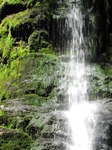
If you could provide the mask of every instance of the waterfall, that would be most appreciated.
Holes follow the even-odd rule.
[[[65,63],[65,71],[66,77],[65,77],[67,89],[67,98],[69,102],[69,106],[68,111],[65,112],[65,113],[67,117],[70,130],[70,133],[72,144],[68,144],[67,150],[92,150],[93,148],[94,128],[95,128],[96,120],[94,114],[95,109],[96,111],[96,106],[94,103],[90,103],[89,100],[88,92],[87,91],[89,83],[88,82],[87,77],[87,73],[90,68],[92,68],[85,62],[87,54],[89,57],[91,53],[88,49],[85,43],[86,43],[83,34],[84,25],[83,20],[83,16],[79,6],[80,1],[76,1],[68,0],[68,6],[66,23],[67,29],[71,36],[68,37],[67,46],[68,51],[69,49],[69,54],[67,54],[67,57],[69,57],[69,61]]]

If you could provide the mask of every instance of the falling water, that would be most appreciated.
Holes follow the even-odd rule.
[[[69,56],[69,62],[66,63],[66,70],[67,90],[67,95],[69,102],[69,111],[65,112],[66,115],[68,119],[69,125],[71,132],[70,132],[72,140],[72,144],[66,149],[75,150],[92,150],[92,141],[93,139],[95,122],[96,122],[94,115],[95,108],[96,108],[94,104],[90,103],[89,100],[87,90],[88,87],[87,72],[90,68],[89,66],[85,61],[87,55],[90,55],[90,51],[87,48],[83,34],[84,25],[83,21],[83,17],[78,3],[77,1],[68,0],[68,5],[69,5],[66,22],[67,29],[71,32],[71,37],[67,38],[69,39],[67,45],[69,46],[66,48],[70,50]]]

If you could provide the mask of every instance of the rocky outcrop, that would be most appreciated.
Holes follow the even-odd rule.
[[[104,149],[102,150],[106,149],[111,150],[112,148],[112,142],[111,144],[112,136],[111,134],[112,130],[112,101],[111,99],[109,100],[103,100],[103,102],[100,101],[100,103],[98,107],[98,109],[96,113],[97,123],[95,127],[95,131],[94,140],[93,145],[94,143],[94,148],[93,148],[94,150],[99,149]]]
[[[13,150],[18,149],[18,150],[22,149],[26,149],[30,150],[30,148],[31,138],[26,134],[24,134],[24,133],[17,130],[14,130],[13,128],[13,130],[5,128],[0,128],[0,148],[4,150]]]
[[[98,63],[100,64],[93,63],[95,64],[91,64],[91,72],[88,73],[89,82],[89,86],[88,91],[90,98],[90,100],[94,100],[98,98],[101,99],[107,98],[111,98],[112,96],[112,82],[111,84],[112,76],[112,69],[110,64],[106,63]]]
[[[61,72],[59,68],[60,64],[60,61],[56,53],[56,49],[52,45],[52,39],[50,38],[49,31],[50,22],[56,10],[55,8],[58,7],[58,1],[53,2],[51,1],[33,1],[35,0],[27,1],[28,0],[22,1],[22,0],[14,2],[13,0],[10,1],[6,0],[4,2],[0,1],[0,149],[6,150],[25,149],[50,149],[50,147],[55,147],[52,141],[55,135],[58,134],[59,127],[57,127],[57,119],[55,114],[53,114],[55,108],[55,104],[56,98],[55,98],[57,87],[59,84],[59,80],[61,76]],[[40,144],[43,140],[40,139],[44,139],[43,145]]]
[[[112,14],[111,16],[112,8],[112,2],[109,0],[96,1],[90,0],[86,3],[84,0],[84,4],[87,9],[88,7],[88,12],[90,15],[90,21],[92,25],[90,29],[91,30],[91,34],[92,38],[94,41],[92,45],[92,51],[95,57],[95,62],[97,59],[98,63],[99,61],[102,62],[102,61],[109,62],[111,61],[111,57],[112,53],[111,54],[112,44],[112,27],[111,29],[112,23]]]

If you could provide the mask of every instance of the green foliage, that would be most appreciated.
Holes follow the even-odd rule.
[[[45,31],[37,32],[39,31],[34,31],[30,36],[28,40],[30,51],[40,52],[38,53],[42,54],[52,54],[50,55],[54,54],[53,50],[52,49],[52,45],[50,44],[47,31],[43,30]]]
[[[1,69],[0,70],[0,84],[1,82],[0,87],[0,100],[4,99],[8,99],[9,98],[9,94],[11,94],[10,91],[11,93],[10,88],[13,88],[11,87],[15,86],[15,84],[19,84],[19,79],[21,75],[20,70],[21,72],[21,61],[20,63],[19,59],[15,59],[17,60],[13,60],[10,64],[10,67],[6,66],[5,66]]]
[[[12,48],[14,40],[13,39],[11,33],[10,27],[9,26],[8,32],[8,36],[3,36],[0,41],[0,52],[2,55],[3,60],[5,58],[7,58],[8,60],[10,53],[10,52]]]
[[[95,28],[96,25],[95,20],[95,15],[93,14],[91,16],[92,24]]]
[[[36,7],[40,6],[40,2],[37,0],[35,3],[35,0],[30,0],[27,2],[27,6],[28,8],[31,7],[35,6]]]
[[[49,54],[53,55],[54,51],[53,53],[52,46],[50,45],[46,48],[42,48],[40,51],[40,53],[45,54]]]
[[[28,44],[23,41],[19,41],[18,46],[13,47],[11,51],[9,59],[10,59],[10,61],[17,59],[15,58],[24,59],[26,56],[27,58],[27,56],[29,53],[29,47],[26,45]]]
[[[19,13],[8,16],[2,20],[2,23],[0,25],[0,34],[3,38],[4,35],[7,35],[8,30],[7,30],[10,25],[10,29],[13,30],[11,29],[15,30],[19,30],[18,29],[21,24],[23,27],[26,22],[28,26],[32,25],[32,27],[34,22],[35,24],[35,18],[40,12],[40,10],[36,8],[31,8],[33,9],[28,9],[24,11],[20,12]],[[31,17],[32,16],[34,17]]]
[[[3,58],[7,58],[8,60],[10,53],[13,43],[13,39],[10,33],[9,32],[8,36],[4,41],[3,54]]]
[[[37,1],[35,5],[36,6],[40,6],[40,2]]]
[[[21,75],[21,66],[23,62],[23,59],[28,55],[29,51],[29,49],[26,43],[21,41],[19,42],[17,46],[13,47],[14,39],[12,38],[11,31],[11,23],[10,26],[8,30],[8,35],[3,35],[0,42],[0,52],[2,55],[2,60],[7,59],[7,65],[3,65],[3,66],[0,70],[0,100],[3,99],[8,99],[10,97],[12,89],[11,91],[10,88],[16,88],[19,83],[19,79]],[[9,92],[10,90],[10,94]]]
[[[54,0],[56,1],[51,0],[47,1],[48,0],[43,0],[42,4],[42,8],[45,14],[48,16],[50,15],[51,16],[52,14],[52,17],[55,12],[56,12],[57,8],[59,8],[61,1],[59,0]]]
[[[8,97],[8,93],[7,88],[8,78],[7,80],[8,73],[9,71],[7,67],[3,67],[5,68],[0,69],[0,84],[1,82],[0,87],[0,100],[3,99],[9,98]]]
[[[1,108],[0,111],[0,117],[4,115],[4,112]]]
[[[34,6],[36,7],[40,6],[40,2],[37,0],[38,1],[32,0],[1,0],[0,3],[0,11],[2,11],[3,7],[6,5],[12,5],[23,4],[21,5],[28,7],[26,8],[30,8]]]
[[[0,139],[0,149],[5,150],[16,150],[14,149],[19,150],[30,150],[31,140],[31,139],[27,134],[20,132],[16,130],[10,130],[3,128],[5,129],[1,129],[4,130]]]
[[[26,105],[27,103],[31,105],[38,106],[39,107],[40,106],[45,102],[46,102],[47,99],[41,96],[36,95],[38,94],[34,94],[30,93],[32,94],[26,94],[24,98],[24,101]]]
[[[25,83],[27,84],[22,87],[26,92],[25,93],[29,95],[30,93],[32,98],[32,96],[33,96],[37,97],[34,99],[37,100],[37,104],[42,102],[39,101],[42,101],[47,100],[49,96],[53,97],[54,95],[53,96],[55,86],[57,86],[58,81],[57,76],[54,72],[58,70],[58,65],[59,61],[57,57],[55,55],[47,54],[37,54],[39,55],[35,57],[37,58],[31,58],[30,56],[30,60],[26,60],[24,68],[24,73],[23,78],[25,77],[26,79],[26,75],[30,70],[30,68],[32,68],[32,72],[30,78],[31,76],[32,82],[29,83],[31,84]],[[32,57],[34,57],[33,55]],[[28,64],[28,68],[27,66]],[[35,95],[32,95],[33,94]]]
[[[39,105],[43,102],[50,98],[50,97],[54,97],[55,93],[54,92],[55,85],[56,87],[58,82],[57,74],[55,74],[55,72],[58,68],[58,65],[59,61],[57,57],[51,53],[47,54],[48,52],[47,50],[46,54],[41,54],[43,53],[38,54],[38,58],[36,55],[37,58],[33,58],[36,57],[29,54],[23,57],[23,53],[19,55],[19,53],[18,52],[18,57],[14,55],[14,56],[10,58],[10,64],[3,67],[0,71],[0,99],[2,100],[7,99],[10,97],[15,98],[13,97],[18,96],[20,97],[26,93],[27,94],[37,94],[35,101],[37,98],[37,101],[31,102],[37,105]],[[27,81],[24,85],[22,83],[24,80],[29,81],[29,79],[31,80],[28,85]],[[26,61],[25,59],[26,57]]]
[[[24,110],[23,105],[28,105],[32,108],[36,108],[42,106],[43,104],[48,102],[54,98],[56,94],[56,88],[58,84],[58,76],[57,72],[59,64],[59,59],[52,50],[52,43],[49,39],[48,32],[44,29],[40,31],[36,29],[37,27],[37,23],[40,18],[40,10],[43,14],[42,19],[46,18],[42,10],[47,14],[53,13],[58,5],[59,0],[55,1],[49,0],[51,1],[27,0],[0,0],[0,16],[4,12],[6,8],[14,5],[19,6],[23,6],[24,10],[26,7],[26,10],[18,13],[9,15],[4,13],[7,17],[1,20],[0,29],[0,101],[8,108],[11,104],[11,108],[13,102],[14,106],[10,111],[4,111],[0,109],[0,126],[1,130],[4,127],[2,134],[0,137],[0,149],[5,150],[30,150],[31,139],[26,133],[34,132],[35,131],[30,131],[30,126],[32,130],[33,125],[35,125],[34,129],[37,129],[38,125],[40,128],[45,122],[45,117],[41,120],[41,115],[37,112],[30,111],[31,115],[27,114],[29,110],[25,110],[25,113],[20,112]],[[15,101],[18,99],[20,105],[16,108],[16,112],[12,111],[15,106]],[[21,37],[21,32],[25,30],[26,34],[25,39],[23,34]],[[43,134],[48,132],[47,126],[42,133]],[[40,119],[35,122],[34,120],[38,118]],[[32,117],[35,119],[31,121]],[[27,34],[28,30],[28,36]]]
[[[112,69],[110,65],[106,64],[105,66],[102,64],[98,65],[93,66],[95,67],[95,68],[93,72],[95,74],[92,74],[90,81],[90,86],[91,88],[89,89],[91,96],[93,93],[94,97],[96,95],[97,98],[108,98],[106,97],[111,98],[112,96],[112,84],[111,82],[112,78],[111,74],[112,76]]]
[[[46,48],[49,53],[49,49],[51,53],[52,49],[52,48],[50,44],[47,31],[44,30],[39,32],[35,30],[30,36],[28,40],[30,50],[32,51],[32,50],[36,52],[41,51],[42,51],[42,48],[44,52],[45,50]]]
[[[30,50],[38,51],[39,49],[39,42],[38,31],[34,31],[30,36],[28,40]]]
[[[13,0],[1,0],[0,3],[0,11],[4,6],[6,4],[12,4],[12,5],[21,3],[23,1],[21,0],[15,0],[17,1]]]

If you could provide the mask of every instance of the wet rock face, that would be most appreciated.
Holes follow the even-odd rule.
[[[89,84],[90,87],[88,88],[88,92],[90,99],[90,100],[94,100],[100,98],[98,99],[111,98],[112,96],[112,89],[111,91],[112,87],[111,89],[112,85],[111,81],[112,79],[112,75],[111,77],[112,71],[111,64],[101,63],[98,64],[94,63],[95,64],[91,64],[91,70],[88,74]]]
[[[94,141],[93,143],[94,147],[93,149],[96,150],[102,149],[103,150],[111,150],[112,148],[112,100],[108,100],[101,103],[100,101],[99,109],[96,115],[97,119],[97,123],[95,128]]]
[[[111,19],[112,17],[111,13],[112,11],[112,2],[109,0],[96,1],[91,0],[91,1],[88,0],[87,3],[84,0],[83,2],[86,9],[87,7],[89,11],[88,13],[90,14],[90,18],[92,25],[92,30],[91,35],[94,42],[93,41],[92,50],[95,57],[95,60],[100,61],[104,61],[108,62],[111,61],[111,57],[112,41],[112,35],[111,37],[112,31],[112,27],[111,29],[112,23]]]
[[[67,50],[67,44],[68,36],[71,37],[71,30],[69,29],[67,29],[66,20],[66,16],[61,16],[63,17],[56,16],[60,18],[57,18],[51,19],[50,24],[49,37],[52,42],[54,48],[57,47],[59,52],[62,53]]]
[[[11,132],[18,129],[18,130],[22,131],[23,134],[27,134],[32,139],[30,143],[28,144],[32,147],[29,149],[36,150],[38,149],[43,150],[50,150],[48,149],[57,150],[65,150],[66,145],[66,141],[70,141],[69,134],[70,131],[67,131],[67,120],[64,114],[59,110],[65,110],[67,106],[67,104],[63,95],[63,91],[59,91],[62,89],[58,89],[59,83],[58,79],[59,80],[63,74],[61,70],[60,72],[58,68],[60,66],[58,58],[55,57],[57,56],[51,56],[43,55],[45,56],[40,55],[36,55],[26,60],[26,61],[23,67],[23,71],[24,73],[19,83],[20,87],[16,88],[11,91],[11,95],[13,98],[2,102],[1,109],[3,113],[1,113],[0,120],[0,125],[4,127],[9,128]],[[56,91],[57,89],[58,96],[57,98],[55,97]],[[27,140],[26,136],[24,140]],[[48,78],[48,74],[49,76],[49,81]]]
[[[27,144],[26,147],[30,146],[32,150],[34,149],[36,150],[37,148],[41,150],[50,150],[48,149],[57,150],[65,150],[66,144],[65,142],[70,140],[68,135],[69,131],[67,131],[67,124],[68,124],[65,116],[62,111],[58,111],[58,105],[56,102],[56,100],[51,100],[46,103],[44,103],[39,107],[32,105],[27,104],[24,99],[12,99],[14,100],[10,100],[10,102],[7,102],[7,106],[2,107],[3,110],[5,115],[2,115],[0,118],[0,125],[3,125],[3,123],[5,127],[10,127],[7,132],[4,129],[4,134],[0,134],[2,141],[6,132],[8,137],[11,135],[9,133],[13,134],[12,135],[12,139],[9,139],[12,141],[17,139],[15,139],[16,133],[21,129],[23,136],[27,134],[30,140],[32,136],[32,140],[28,142],[28,146]],[[24,138],[24,142],[28,141],[27,136],[25,137]],[[7,146],[7,140],[6,143],[3,144],[6,146]],[[18,144],[16,141],[15,145],[18,146]],[[21,139],[18,139],[18,142],[21,141]],[[1,146],[0,149],[3,145],[1,142]],[[24,147],[26,146],[23,143]],[[21,144],[20,147],[22,148]],[[11,147],[10,143],[9,144]],[[14,135],[14,139],[13,137]],[[32,142],[32,146],[31,144]]]
[[[28,56],[25,61],[22,67],[22,72],[21,70],[22,75],[19,79],[19,84],[15,88],[9,87],[10,99],[4,100],[0,106],[0,126],[8,128],[11,132],[14,130],[22,131],[24,135],[25,134],[26,134],[32,139],[26,147],[30,145],[32,150],[33,149],[37,149],[37,148],[45,150],[48,149],[61,149],[65,147],[64,141],[65,142],[67,138],[67,133],[65,128],[66,126],[66,120],[63,116],[59,110],[63,107],[64,103],[63,99],[56,99],[56,92],[57,88],[59,85],[59,80],[63,74],[61,70],[60,71],[61,68],[60,61],[58,57],[52,54],[33,54]],[[57,143],[55,139],[59,139],[57,141]],[[1,147],[3,146],[1,143]],[[26,136],[25,139],[27,140]],[[13,141],[13,139],[10,140]],[[59,68],[60,65],[60,70]],[[63,143],[62,141],[63,138]],[[14,143],[17,144],[19,143]]]

